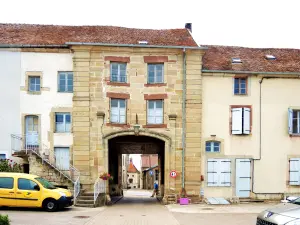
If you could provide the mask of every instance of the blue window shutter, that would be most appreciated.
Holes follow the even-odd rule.
[[[289,184],[292,185],[300,185],[300,159],[298,158],[291,158],[289,162],[290,166],[289,171],[290,178],[289,176]]]
[[[291,134],[293,133],[293,110],[289,108],[288,111],[288,133]]]

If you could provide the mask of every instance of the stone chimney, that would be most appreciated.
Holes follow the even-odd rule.
[[[186,23],[185,26],[186,30],[187,28],[192,34],[192,23]]]

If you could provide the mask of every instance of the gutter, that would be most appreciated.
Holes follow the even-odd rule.
[[[183,87],[182,102],[182,188],[185,188],[185,147],[186,129],[186,51],[184,47],[183,52],[183,82],[182,89]]]
[[[68,48],[68,45],[65,44],[61,45],[39,45],[23,44],[0,44],[0,48]]]
[[[99,43],[81,42],[66,42],[65,44],[69,46],[70,45],[74,45],[74,46],[78,45],[80,46],[84,45],[93,46],[99,46],[118,47],[129,47],[148,48],[160,48],[179,49],[187,49],[202,50],[206,50],[209,48],[205,47],[201,47],[183,46],[171,46],[165,45],[167,46],[157,45],[152,45],[134,44],[121,44]]]
[[[241,71],[225,70],[209,70],[203,69],[202,72],[205,73],[227,73],[244,74],[252,74],[257,75],[261,74],[270,75],[300,75],[300,72],[273,72],[251,71]]]

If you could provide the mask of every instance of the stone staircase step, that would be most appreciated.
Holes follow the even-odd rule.
[[[94,200],[94,196],[83,196],[81,195],[76,199],[81,200]]]
[[[94,208],[94,204],[87,204],[79,203],[81,204],[77,203],[76,202],[75,206],[80,207],[85,207]]]
[[[94,200],[84,200],[78,199],[76,203],[77,204],[94,204]]]
[[[94,192],[84,192],[79,195],[83,196],[94,196]]]

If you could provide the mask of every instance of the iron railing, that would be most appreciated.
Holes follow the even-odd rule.
[[[94,184],[94,204],[95,206],[98,197],[100,193],[105,193],[106,191],[106,182],[103,180],[99,178],[97,178]]]
[[[74,200],[76,203],[76,199],[80,192],[80,174],[79,170],[72,165],[67,165],[63,161],[56,157],[55,152],[45,144],[40,143],[39,138],[32,135],[17,135],[11,134],[11,144],[12,154],[19,152],[19,153],[23,152],[26,154],[32,153],[36,155],[41,159],[43,164],[45,163],[47,164],[67,179],[73,183],[74,187]]]

